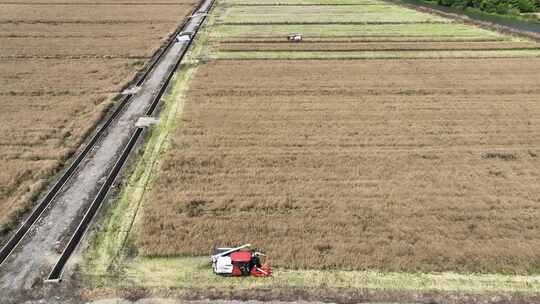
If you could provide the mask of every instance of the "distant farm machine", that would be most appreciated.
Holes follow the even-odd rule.
[[[287,35],[289,36],[287,37],[288,41],[293,42],[301,42],[302,40],[302,34],[298,33],[294,33],[294,34]]]

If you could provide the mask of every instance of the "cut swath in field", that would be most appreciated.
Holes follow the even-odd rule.
[[[334,6],[324,6],[324,14],[321,14],[321,8],[318,6],[269,6],[265,7],[247,6],[237,6],[229,7],[216,21],[227,24],[278,24],[282,23],[303,24],[316,23],[314,24],[337,23],[435,23],[444,23],[451,22],[451,20],[391,5],[349,6],[338,5]]]
[[[506,43],[496,42],[407,42],[400,43],[392,42],[342,42],[338,43],[334,42],[322,43],[289,43],[285,42],[281,43],[270,42],[254,43],[256,42],[218,43],[214,47],[219,51],[236,51],[240,52],[245,51],[389,51],[412,50],[416,51],[431,50],[493,50],[516,49],[539,49],[540,45],[530,42],[510,42]]]
[[[146,5],[148,6],[119,4],[117,5],[97,5],[93,4],[81,5],[73,5],[69,4],[59,5],[46,5],[34,4],[30,7],[24,5],[10,4],[0,4],[2,8],[2,13],[0,16],[0,23],[31,23],[52,24],[52,25],[64,23],[89,24],[118,24],[127,23],[131,24],[146,23],[150,22],[155,24],[164,23],[177,23],[180,16],[186,15],[194,5],[193,1],[186,1],[186,5]]]
[[[305,51],[301,50],[269,51],[221,51],[211,54],[208,58],[215,59],[235,60],[272,59],[317,59],[321,60],[328,59],[403,59],[426,58],[521,58],[525,57],[540,58],[540,49],[536,48],[534,49],[487,50],[431,50],[407,50],[363,51],[336,51],[332,50],[326,51]]]
[[[285,25],[277,24],[275,25],[217,25],[211,33],[211,37],[216,39],[245,38],[269,38],[284,37],[288,34],[296,32],[301,33],[307,37],[345,38],[352,37],[399,37],[403,36],[408,37],[422,37],[456,39],[510,39],[500,34],[460,24],[409,24],[399,25],[387,24],[383,25],[377,24],[369,24],[365,25],[351,24],[315,25],[303,24]]]

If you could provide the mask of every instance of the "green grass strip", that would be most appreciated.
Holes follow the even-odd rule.
[[[452,20],[434,15],[423,13],[393,5],[346,6],[326,6],[323,8],[315,6],[269,6],[262,9],[259,7],[229,7],[218,21],[224,23],[300,23],[304,22],[308,23],[355,22],[406,22],[410,23],[415,22],[452,22]]]
[[[340,288],[353,289],[360,288],[392,290],[435,291],[469,292],[476,293],[495,292],[515,292],[531,294],[540,292],[540,276],[525,276],[490,274],[420,273],[404,273],[398,272],[388,273],[373,271],[301,270],[274,269],[274,276],[270,278],[225,278],[213,275],[208,257],[164,257],[158,258],[138,257],[125,268],[125,279],[127,284],[148,287],[201,288],[212,288],[233,289],[294,287],[307,288]]]
[[[337,52],[329,51],[290,51],[286,52],[282,51],[246,51],[242,52],[236,51],[219,51],[209,55],[213,59],[274,59],[278,60],[287,59],[398,59],[443,58],[507,58],[530,57],[540,57],[540,49],[524,50],[519,50],[448,50],[442,51],[438,50],[420,51],[358,51],[341,51]]]
[[[384,35],[403,36],[446,37],[458,37],[491,38],[504,36],[501,34],[462,24],[401,24],[397,25],[393,24],[366,24],[362,25],[356,24],[311,25],[307,24],[291,24],[289,25],[219,25],[215,26],[211,34],[211,38],[234,38],[243,37],[247,38],[258,37],[284,37],[291,33],[302,33],[306,38],[313,37],[335,37]]]

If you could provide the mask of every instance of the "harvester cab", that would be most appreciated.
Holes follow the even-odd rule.
[[[232,248],[225,248],[223,247],[215,248],[212,256],[211,257],[213,269],[214,273],[223,276],[254,276],[258,277],[269,276],[272,274],[272,270],[264,261],[266,256],[255,249],[251,249],[251,244],[246,244],[241,246]]]

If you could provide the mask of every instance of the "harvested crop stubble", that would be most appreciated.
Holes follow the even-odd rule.
[[[106,1],[13,0],[0,2],[0,122],[0,161],[0,234],[14,226],[10,224],[13,217],[29,207],[37,194],[48,183],[47,179],[61,167],[112,104],[112,99],[145,63],[196,4],[197,0],[166,1],[154,2],[134,0],[116,2]]]
[[[135,59],[39,59],[1,59],[0,64],[0,94],[25,95],[47,94],[52,95],[68,95],[100,92],[108,94],[116,93],[121,86],[128,81],[136,69],[141,67],[144,61]]]
[[[98,39],[89,39],[85,37],[69,37],[20,39],[20,37],[16,37],[0,38],[0,44],[5,45],[0,56],[0,58],[19,57],[34,57],[38,58],[51,57],[55,58],[70,57],[83,57],[85,56],[98,58],[109,57],[123,58],[132,57],[148,59],[155,50],[155,46],[160,44],[162,40],[159,36],[148,36],[144,42],[138,41],[138,39],[131,39],[112,37],[102,37]]]
[[[106,23],[98,24],[81,24],[73,23],[49,24],[45,25],[40,23],[17,23],[19,24],[10,23],[0,24],[0,38],[22,38],[23,41],[28,41],[28,38],[86,38],[92,40],[95,38],[117,38],[118,40],[125,39],[130,40],[165,39],[169,33],[167,30],[173,31],[178,24],[174,22],[162,23],[157,24],[149,23],[136,25],[123,23],[111,25]],[[159,45],[154,45],[153,48],[159,47]],[[3,47],[7,45],[2,43]]]
[[[353,22],[366,23],[370,22],[381,23],[391,22],[403,23],[436,22],[442,23],[451,22],[451,20],[433,15],[423,13],[393,5],[346,6],[341,5],[329,6],[324,6],[324,13],[321,13],[321,6],[270,6],[266,7],[246,6],[241,6],[229,7],[217,20],[224,23],[324,23],[333,22],[346,23]]]
[[[157,24],[165,22],[167,23],[176,22],[189,11],[192,4],[184,5],[172,5],[168,6],[160,5],[149,6],[127,5],[107,5],[109,6],[91,4],[85,5],[42,5],[36,4],[31,6],[4,4],[0,4],[0,23],[48,23],[52,24],[63,23],[88,23],[92,24],[107,23],[113,24],[120,23],[146,23],[151,22]]]
[[[507,49],[523,49],[540,48],[540,44],[529,42],[430,42],[404,42],[400,43],[392,42],[372,42],[328,43],[255,43],[218,43],[217,49],[221,51],[295,51],[312,50],[317,51],[321,50],[328,51],[352,51],[391,50],[464,50],[482,49],[484,50]]]
[[[146,203],[139,238],[140,252],[149,255],[205,255],[213,245],[231,245],[248,242],[264,246],[274,265],[291,268],[327,268],[423,271],[537,272],[540,261],[540,225],[536,219],[540,216],[540,146],[539,59],[447,60],[410,60],[320,61],[307,64],[302,61],[218,61],[201,66],[190,88],[179,127]]]
[[[461,24],[404,24],[400,25],[390,24],[364,24],[366,25],[351,24],[313,25],[305,24],[285,25],[279,24],[274,25],[218,25],[214,27],[210,37],[215,39],[232,38],[265,38],[286,37],[288,34],[297,32],[302,34],[307,37],[325,37],[329,38],[368,37],[420,37],[458,39],[477,39],[481,38],[486,39],[502,39],[504,36],[500,34]]]
[[[416,43],[420,42],[429,43],[433,42],[438,43],[467,42],[509,42],[509,39],[501,38],[469,37],[446,37],[413,36],[386,36],[358,36],[326,37],[302,37],[302,43],[323,43],[327,44],[338,43],[377,43]],[[215,39],[215,44],[247,43],[270,43],[291,44],[291,42],[282,37],[267,37],[251,38],[244,37],[240,38]]]
[[[540,49],[511,49],[489,50],[473,50],[465,49],[463,50],[390,50],[368,51],[300,51],[282,51],[225,51],[215,52],[210,55],[210,58],[217,59],[224,59],[228,60],[233,59],[256,60],[261,59],[273,60],[286,59],[298,59],[311,60],[318,59],[322,60],[327,59],[404,59],[427,58],[523,58],[527,57],[540,58]]]

